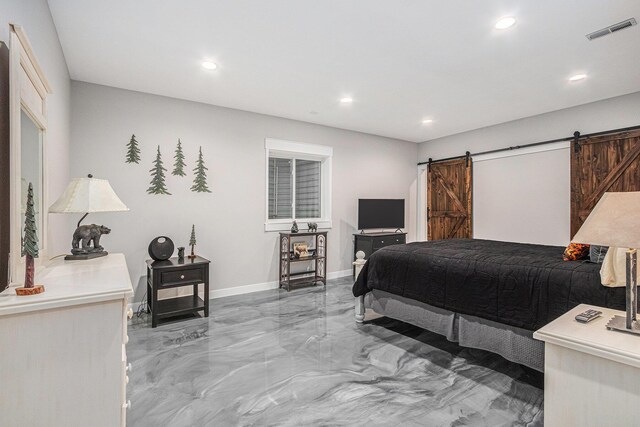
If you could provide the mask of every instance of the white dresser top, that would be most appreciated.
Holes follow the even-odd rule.
[[[542,341],[632,366],[640,368],[640,336],[617,331],[607,330],[606,325],[614,315],[625,316],[625,312],[589,305],[582,304],[533,333],[533,337]],[[575,321],[575,316],[579,313],[592,308],[603,312],[602,316],[586,324]]]
[[[44,285],[45,292],[37,295],[27,296],[17,296],[13,286],[0,293],[0,316],[55,308],[73,305],[92,303],[114,299],[124,299],[133,295],[131,282],[124,255],[120,254],[110,254],[104,257],[81,261],[65,261],[61,258],[53,261],[44,269],[36,272],[35,283]]]

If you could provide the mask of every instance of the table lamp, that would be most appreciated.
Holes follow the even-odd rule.
[[[637,303],[637,248],[640,248],[640,192],[607,192],[602,197],[572,240],[572,242],[621,248],[628,248],[626,255],[626,317],[614,316],[607,325],[608,329],[640,334],[640,324],[636,321]]]
[[[101,235],[110,233],[110,229],[102,225],[91,224],[86,226],[80,224],[89,213],[102,212],[129,211],[127,207],[117,196],[107,180],[94,178],[90,173],[87,178],[76,178],[71,181],[61,196],[49,209],[50,213],[84,213],[78,222],[77,227],[73,235],[71,254],[66,256],[64,260],[85,260],[103,256],[108,254],[100,244]]]

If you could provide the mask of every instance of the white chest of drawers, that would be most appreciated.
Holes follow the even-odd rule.
[[[12,287],[0,294],[0,425],[15,426],[124,426],[126,422],[126,366],[127,318],[129,314],[126,301],[132,294],[132,287],[123,254],[111,254],[105,257],[84,261],[55,261],[36,278],[36,283],[45,285],[44,294],[17,298]]]
[[[590,426],[639,426],[640,382],[640,336],[620,332],[607,330],[606,324],[613,315],[625,315],[620,311],[581,304],[534,333],[534,338],[545,341],[545,386],[544,419],[545,426],[551,427]],[[575,321],[575,315],[591,308],[602,311],[604,315],[586,324]]]

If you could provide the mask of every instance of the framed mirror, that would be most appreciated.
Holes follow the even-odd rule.
[[[42,268],[47,261],[47,222],[46,209],[47,203],[46,142],[47,119],[46,110],[46,96],[52,92],[49,84],[38,63],[24,30],[20,26],[11,24],[10,45],[10,159],[10,282],[15,285],[24,281],[24,258],[22,254],[22,242],[29,183],[33,188],[34,211],[39,242],[39,256],[36,260],[36,268]]]

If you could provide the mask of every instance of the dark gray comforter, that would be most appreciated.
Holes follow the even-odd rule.
[[[536,330],[581,303],[625,310],[625,288],[609,288],[601,285],[599,271],[601,265],[583,261],[562,261],[563,247],[469,239],[454,239],[390,246],[377,251],[368,260],[353,287],[354,296],[363,295],[373,289],[378,289],[452,311],[471,315],[530,330]]]

